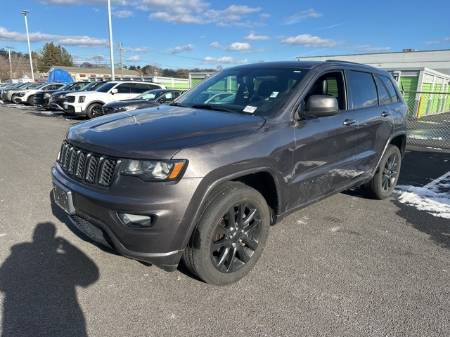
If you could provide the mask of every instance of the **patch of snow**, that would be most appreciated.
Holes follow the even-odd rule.
[[[402,203],[412,206],[419,210],[424,211],[434,216],[450,219],[450,172],[448,172],[422,187],[399,185],[395,191],[398,199]]]

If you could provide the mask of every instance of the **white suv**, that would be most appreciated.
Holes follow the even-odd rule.
[[[14,103],[21,103],[31,105],[33,104],[33,96],[37,93],[41,91],[50,90],[56,90],[66,85],[63,83],[43,83],[42,85],[32,88],[24,90],[19,91],[14,94]]]
[[[98,87],[95,91],[79,92],[67,94],[64,104],[65,113],[79,115],[85,115],[91,118],[102,115],[102,106],[113,101],[123,100],[133,98],[146,91],[156,89],[166,89],[163,85],[153,83],[132,81],[110,81]]]

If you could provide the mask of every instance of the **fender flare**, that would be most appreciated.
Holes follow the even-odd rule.
[[[277,204],[279,210],[281,211],[281,206],[283,203],[283,197],[281,191],[281,186],[280,179],[276,173],[271,168],[266,166],[249,168],[237,171],[229,174],[223,175],[218,178],[214,177],[212,173],[211,173],[203,178],[201,183],[197,188],[185,213],[183,221],[185,224],[185,236],[182,242],[181,250],[186,247],[196,226],[204,211],[204,207],[211,195],[218,186],[223,183],[234,180],[238,178],[246,176],[250,174],[261,173],[263,172],[271,175],[274,181],[277,195]],[[198,201],[194,200],[200,196],[200,200]],[[201,186],[206,186],[205,189]]]

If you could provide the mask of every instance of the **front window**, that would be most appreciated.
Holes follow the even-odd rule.
[[[294,89],[303,78],[307,70],[295,68],[265,68],[242,67],[224,71],[203,82],[194,89],[177,100],[176,105],[198,108],[203,108],[223,111],[238,112],[261,115],[273,115],[282,105],[292,93]]]
[[[140,95],[136,97],[136,99],[153,100],[157,98],[160,95],[161,91],[159,90],[149,90]]]
[[[109,82],[107,83],[106,83],[96,89],[96,91],[101,92],[107,93],[105,92],[107,92],[116,85],[118,84],[113,82]]]

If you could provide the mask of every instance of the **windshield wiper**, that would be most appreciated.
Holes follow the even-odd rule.
[[[224,106],[216,104],[195,104],[190,107],[195,108],[202,109],[219,111],[228,112],[235,112],[233,113],[240,112],[234,109],[228,108]]]

